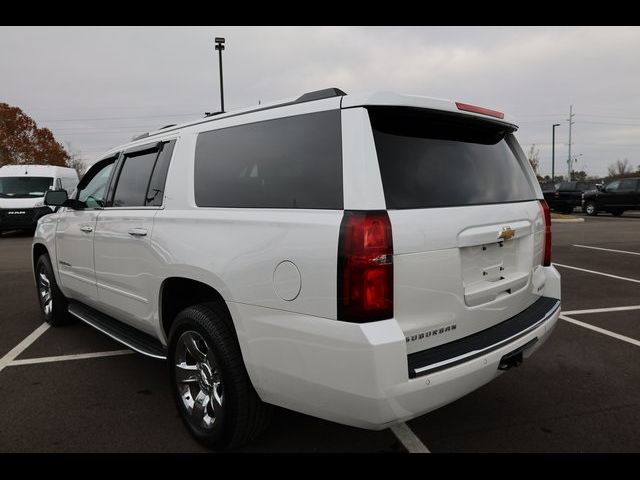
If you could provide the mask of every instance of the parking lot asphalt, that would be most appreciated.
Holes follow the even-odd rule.
[[[621,218],[603,215],[577,223],[553,224],[553,260],[562,276],[563,316],[549,341],[519,367],[506,372],[494,381],[455,402],[407,423],[419,443],[434,452],[640,452],[640,333],[640,308],[640,280],[640,237],[640,215],[627,213]],[[129,353],[124,347],[82,323],[49,329],[17,356],[13,363],[0,370],[0,452],[128,451],[133,452],[207,452],[185,431],[171,399],[165,363]],[[406,438],[388,429],[376,432],[347,427],[278,408],[270,428],[258,441],[240,451],[255,452],[404,452],[413,448]],[[8,232],[0,238],[0,360],[42,324],[30,266],[30,236]],[[116,352],[120,354],[101,357],[81,358],[97,352]]]

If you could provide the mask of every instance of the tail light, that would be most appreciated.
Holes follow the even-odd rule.
[[[341,225],[338,251],[337,312],[339,320],[361,323],[391,318],[393,314],[393,250],[391,224],[386,211],[345,211]]]
[[[543,213],[545,224],[545,241],[543,262],[543,266],[551,266],[551,239],[552,241],[551,232],[551,220],[549,207],[546,201],[542,200],[540,202]]]

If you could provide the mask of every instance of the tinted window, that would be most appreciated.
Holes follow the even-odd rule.
[[[570,191],[575,190],[575,185],[577,185],[573,182],[561,182],[558,188],[558,190],[563,191]]]
[[[454,115],[441,114],[408,108],[369,108],[379,162],[387,208],[398,209],[469,205],[523,201],[535,199],[535,194],[515,154],[505,140],[508,131],[501,125]]]
[[[157,149],[133,156],[125,156],[123,165],[120,171],[113,200],[113,207],[126,207],[145,206],[147,189],[158,153]]]
[[[78,200],[83,203],[86,208],[102,208],[104,205],[106,194],[106,188],[108,184],[115,159],[111,159],[110,161],[100,166],[95,173],[89,171],[88,174],[92,176],[91,180],[87,183],[85,187],[80,190],[78,196]]]
[[[620,181],[620,183],[619,190],[630,191],[634,191],[636,188],[636,183],[637,183],[636,179],[624,179]]]
[[[146,199],[146,205],[151,206],[161,206],[163,202],[165,183],[172,153],[175,141],[163,144],[163,147],[156,162],[151,178]]]
[[[197,140],[195,166],[195,198],[198,206],[229,207],[338,209],[342,209],[342,173],[340,111],[328,111],[273,120],[200,133]]]
[[[577,186],[577,190],[584,191],[592,190],[596,188],[594,183],[590,182],[578,182]]]
[[[606,186],[606,190],[609,191],[616,191],[618,190],[620,185],[620,181],[618,180],[617,180],[610,183]]]

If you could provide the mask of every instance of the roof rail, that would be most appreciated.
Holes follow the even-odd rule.
[[[292,101],[261,107],[236,113],[228,112],[205,112],[205,118],[201,120],[174,127],[179,128],[191,126],[210,121],[212,116],[228,114],[221,118],[229,118],[265,110],[302,103],[347,95],[347,93],[335,87],[324,89],[305,93],[296,99]],[[148,132],[132,139],[136,140],[159,134],[164,132],[159,131],[169,127],[169,125],[152,133]]]
[[[134,139],[131,140],[134,141],[145,138],[149,137],[151,135],[150,132],[146,132],[132,138]],[[172,127],[174,127],[178,124],[168,124],[158,129],[158,131],[166,129]]]

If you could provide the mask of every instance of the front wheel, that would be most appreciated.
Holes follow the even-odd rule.
[[[58,287],[53,271],[49,257],[46,253],[38,258],[35,268],[36,284],[41,311],[45,321],[53,326],[57,326],[70,323],[72,320],[67,310],[68,303],[66,298]]]
[[[179,313],[172,327],[169,339],[168,362],[170,381],[180,415],[187,428],[198,441],[207,446],[220,449],[237,447],[252,441],[267,427],[273,408],[262,402],[255,391],[246,371],[239,346],[226,311],[220,304],[210,303],[189,307]]]
[[[590,216],[594,216],[597,215],[598,211],[596,203],[592,201],[590,201],[585,203],[584,210],[586,214]]]

